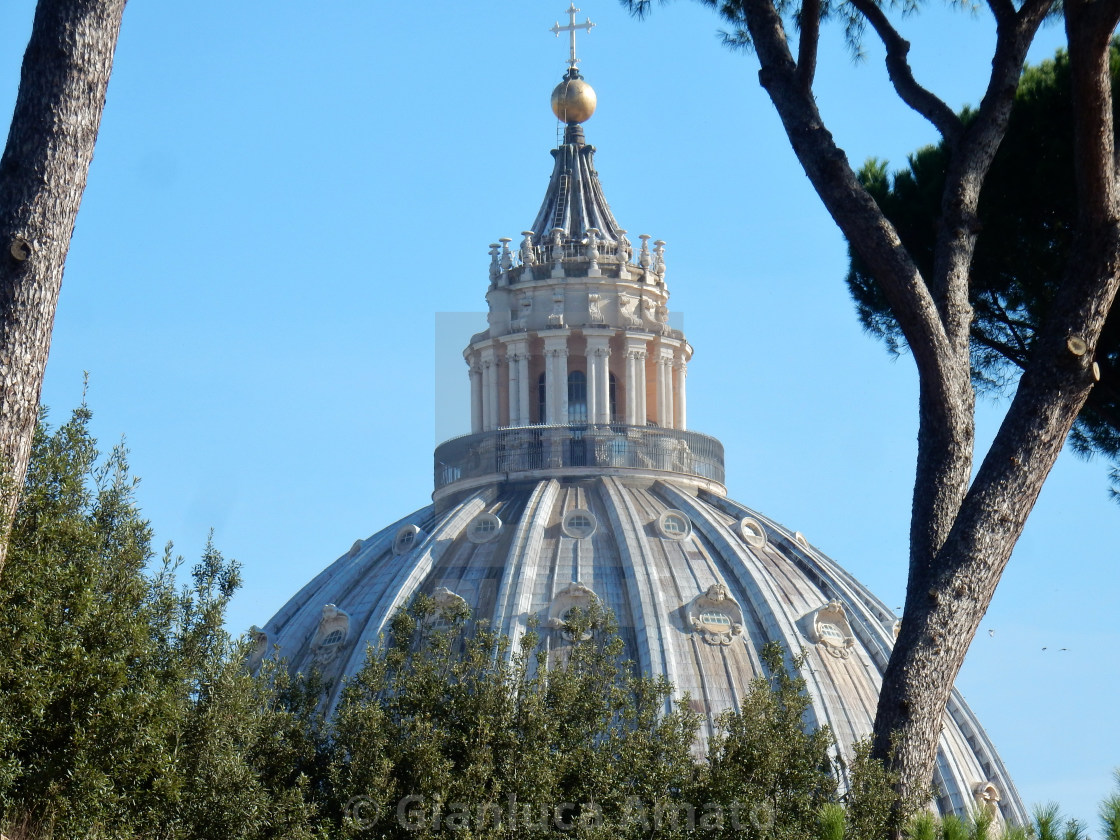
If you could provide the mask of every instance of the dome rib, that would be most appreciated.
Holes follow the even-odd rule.
[[[594,166],[595,147],[585,144],[580,126],[567,126],[564,143],[551,151],[554,161],[554,167],[545,196],[531,228],[539,241],[551,237],[552,229],[563,228],[565,241],[581,242],[590,228],[597,228],[601,238],[614,242],[620,241],[622,231],[609,206]]]

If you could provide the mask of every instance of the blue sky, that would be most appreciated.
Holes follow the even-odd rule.
[[[429,500],[434,442],[467,430],[466,371],[458,354],[469,333],[482,328],[489,243],[531,225],[547,183],[556,131],[547,96],[565,68],[566,44],[547,32],[566,7],[557,1],[492,0],[486,4],[164,0],[129,4],[99,143],[68,263],[44,394],[57,419],[79,402],[86,369],[95,430],[107,447],[126,435],[143,508],[159,535],[192,561],[213,527],[218,548],[243,563],[245,584],[230,613],[232,630],[262,623],[315,572],[362,539]],[[614,0],[586,1],[581,15],[599,24],[581,43],[582,70],[599,94],[599,110],[586,126],[607,196],[624,228],[665,239],[671,302],[696,350],[689,377],[689,425],[725,442],[730,495],[803,533],[893,605],[902,604],[916,429],[916,378],[910,358],[892,359],[859,329],[844,287],[845,245],[805,179],[757,78],[753,57],[721,48],[716,17],[695,2],[656,7],[648,22],[631,20]],[[1120,509],[1106,500],[1105,468],[1065,453],[1051,476],[957,682],[997,744],[1028,803],[1056,799],[1096,829],[1095,809],[1120,761],[1117,540]],[[827,123],[854,163],[875,155],[900,165],[911,150],[935,139],[931,128],[894,101],[875,44],[855,63],[835,29],[826,33],[817,94]],[[955,108],[980,99],[993,36],[988,14],[933,6],[903,21],[917,75]],[[34,2],[10,0],[0,32],[0,113],[10,114]],[[1060,24],[1041,33],[1032,59],[1049,56],[1063,39]],[[980,434],[992,435],[1004,404],[981,403]],[[439,319],[465,331],[436,335],[436,312],[478,314]]]

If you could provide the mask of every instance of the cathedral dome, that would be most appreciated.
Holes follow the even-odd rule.
[[[704,719],[703,737],[712,734],[722,711],[737,708],[752,679],[766,674],[759,654],[767,642],[779,642],[789,657],[801,653],[812,704],[808,725],[829,725],[848,767],[854,744],[871,734],[881,680],[895,638],[898,619],[879,599],[802,536],[727,496],[723,444],[687,427],[686,381],[693,347],[669,322],[664,241],[642,234],[636,248],[611,214],[580,127],[569,121],[537,219],[516,247],[508,237],[490,247],[487,329],[473,336],[463,352],[471,382],[470,433],[436,447],[432,503],[356,542],[293,597],[257,634],[256,661],[274,649],[295,671],[318,669],[325,678],[327,710],[338,704],[344,679],[362,666],[368,646],[380,644],[394,615],[422,592],[443,603],[461,605],[512,639],[509,651],[533,623],[550,657],[572,644],[563,618],[569,609],[597,602],[615,613],[628,656],[648,675],[665,677]],[[1024,824],[1029,817],[992,742],[956,691],[946,709],[933,782],[937,809],[945,815],[990,807],[1007,820]]]

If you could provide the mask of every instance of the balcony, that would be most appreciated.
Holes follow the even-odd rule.
[[[498,480],[566,475],[591,475],[597,470],[632,470],[645,473],[670,473],[724,485],[724,452],[722,444],[714,438],[694,432],[655,427],[612,424],[606,425],[532,426],[509,428],[458,437],[440,444],[435,451],[435,491],[438,496],[441,490],[460,483],[473,485],[488,477]]]

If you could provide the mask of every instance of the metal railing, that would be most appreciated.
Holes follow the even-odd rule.
[[[435,451],[435,490],[457,482],[493,475],[587,467],[612,468],[673,472],[724,483],[724,449],[717,439],[695,432],[656,427],[613,425],[531,426],[502,429],[454,438],[439,445]]]

